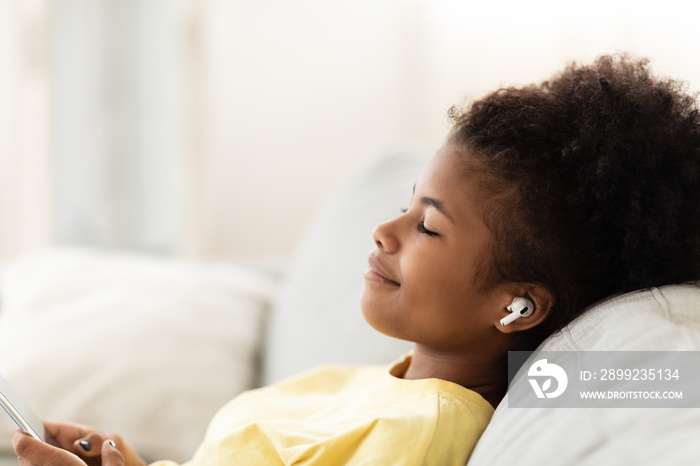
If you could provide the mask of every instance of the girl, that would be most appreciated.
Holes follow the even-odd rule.
[[[416,343],[414,351],[386,371],[372,367],[328,367],[237,397],[216,415],[198,452],[188,465],[247,464],[417,464],[464,465],[506,388],[507,351],[535,349],[546,337],[569,323],[590,304],[605,297],[647,287],[699,280],[700,274],[700,123],[696,100],[678,82],[652,77],[644,60],[605,56],[588,66],[573,65],[543,84],[497,90],[463,110],[450,109],[454,125],[446,141],[417,181],[409,206],[402,215],[375,228],[372,234],[376,247],[369,257],[362,306],[364,318],[379,332]],[[21,464],[102,464],[100,443],[113,437],[126,465],[146,464],[125,441],[82,426],[46,423],[60,447],[43,444],[17,431],[12,439]],[[510,305],[519,297],[531,301],[531,313],[502,326]]]

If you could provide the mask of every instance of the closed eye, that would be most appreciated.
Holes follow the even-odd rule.
[[[417,226],[417,230],[421,233],[426,234],[430,236],[439,236],[439,233],[429,230],[425,228],[424,221],[421,221]],[[400,210],[402,214],[407,212],[408,209],[404,208],[400,209]]]
[[[417,226],[418,231],[422,233],[426,234],[430,236],[439,236],[439,234],[435,232],[426,229],[423,221],[421,221]]]

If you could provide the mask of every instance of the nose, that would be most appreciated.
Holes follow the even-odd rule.
[[[376,246],[388,253],[393,253],[399,250],[399,241],[393,230],[393,226],[396,219],[382,223],[374,227],[372,234],[372,238]]]

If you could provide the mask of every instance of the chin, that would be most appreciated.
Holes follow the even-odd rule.
[[[396,322],[398,317],[386,312],[391,307],[386,304],[382,303],[372,297],[371,293],[365,288],[360,304],[362,314],[366,322],[375,330],[389,337],[406,340],[400,333],[398,329],[400,322]]]
[[[365,287],[360,303],[361,311],[364,319],[370,326],[381,333],[385,333],[382,329],[383,325],[381,325],[381,311],[380,313],[381,306],[374,300],[370,297],[370,294]]]
[[[369,293],[365,286],[360,302],[360,306],[363,317],[370,326],[374,327],[373,322],[372,324],[375,305],[373,305],[372,300],[368,295]]]

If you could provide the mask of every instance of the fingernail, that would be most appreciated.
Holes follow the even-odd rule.
[[[117,448],[115,442],[113,440],[109,440],[109,442],[110,446],[116,449]]]
[[[86,451],[88,452],[91,450],[91,446],[89,442],[85,441],[79,441],[79,445]]]

